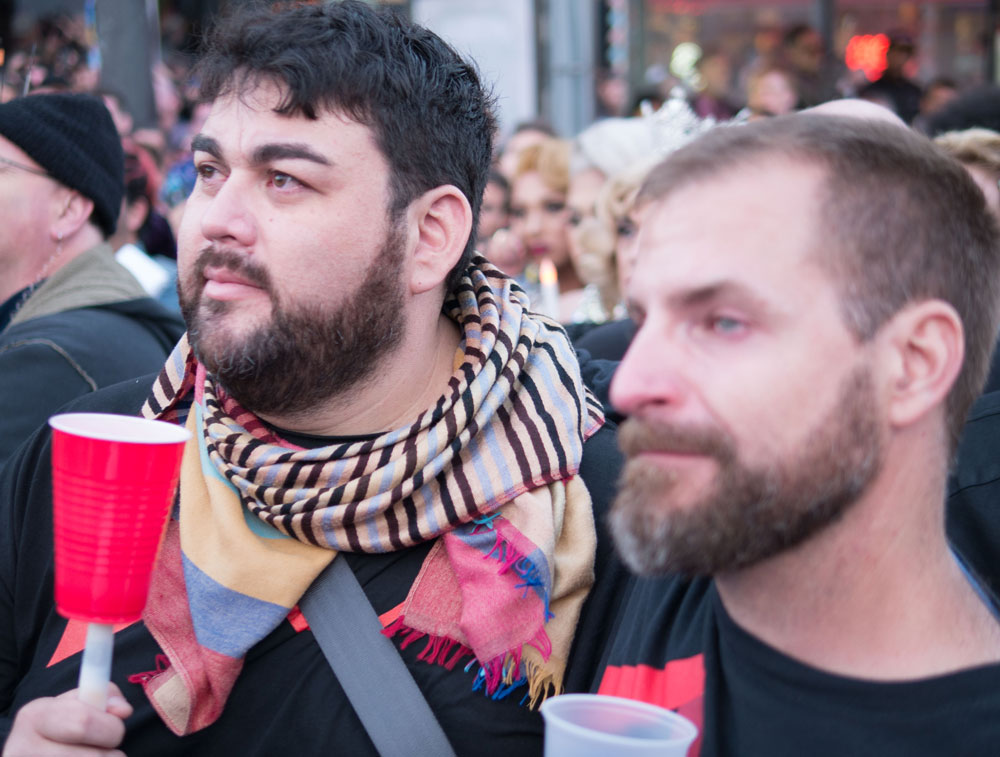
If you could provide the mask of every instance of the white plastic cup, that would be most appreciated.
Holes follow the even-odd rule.
[[[544,757],[606,757],[611,754],[620,757],[685,757],[698,732],[697,727],[688,719],[674,712],[654,705],[625,698],[590,694],[567,694],[550,698],[542,704],[541,710],[545,723]]]

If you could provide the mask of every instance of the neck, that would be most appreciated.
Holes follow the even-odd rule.
[[[59,242],[51,240],[46,244],[39,244],[28,254],[14,260],[7,266],[0,268],[0,302],[4,301],[20,290],[35,286],[78,256],[100,243],[102,238],[98,230],[88,224],[73,235]]]
[[[728,612],[739,625],[764,642],[805,663],[834,673],[870,679],[897,680],[927,677],[1000,660],[1000,626],[961,571],[947,543],[942,509],[946,473],[940,454],[905,452],[897,446],[895,454],[890,450],[879,477],[842,518],[802,544],[752,567],[716,577],[719,593]]]
[[[454,358],[461,337],[458,325],[439,312],[429,328],[419,333],[408,333],[400,347],[385,359],[359,389],[344,397],[338,397],[304,415],[283,416],[261,415],[263,419],[275,426],[302,433],[325,436],[363,435],[382,432],[413,423],[414,419],[444,394],[453,371]]]

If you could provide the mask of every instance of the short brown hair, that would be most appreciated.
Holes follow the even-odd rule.
[[[658,201],[684,186],[775,155],[816,164],[826,170],[818,216],[821,228],[818,250],[839,287],[845,324],[860,341],[871,340],[880,327],[909,303],[930,299],[941,299],[956,308],[964,327],[965,361],[947,400],[947,424],[953,453],[970,406],[983,389],[995,340],[1000,306],[1000,232],[981,192],[960,164],[945,155],[927,139],[897,125],[829,115],[796,114],[712,131],[669,156],[651,172],[639,193],[638,202]]]

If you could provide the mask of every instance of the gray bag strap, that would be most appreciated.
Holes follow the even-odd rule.
[[[334,559],[313,583],[299,602],[299,606],[329,663],[381,757],[411,757],[418,755],[454,757],[454,752],[441,727],[392,642],[382,632],[382,625],[346,560],[341,557]]]

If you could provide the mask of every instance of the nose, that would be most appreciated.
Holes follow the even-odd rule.
[[[542,227],[542,213],[535,209],[530,209],[525,215],[523,223],[524,232],[526,236],[531,236],[539,233]]]
[[[251,249],[256,240],[256,225],[251,206],[247,199],[251,192],[251,186],[241,187],[237,178],[231,176],[210,196],[203,197],[201,201],[202,211],[200,220],[201,234],[208,240],[223,246],[241,249]]]
[[[611,383],[609,397],[616,410],[625,415],[631,415],[641,412],[673,410],[682,406],[686,393],[680,357],[676,348],[663,333],[655,333],[651,325],[647,323],[640,327],[615,373]]]

